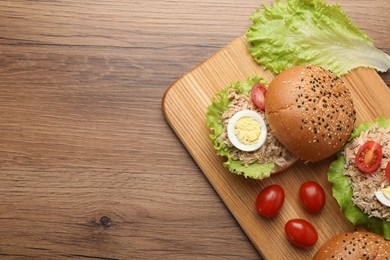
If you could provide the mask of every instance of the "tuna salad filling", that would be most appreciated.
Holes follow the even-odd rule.
[[[382,218],[390,222],[390,207],[386,206],[379,202],[374,193],[390,186],[390,182],[385,175],[385,170],[387,165],[390,160],[390,128],[382,128],[377,125],[379,124],[374,124],[346,145],[344,151],[344,157],[346,161],[344,168],[344,175],[347,176],[353,191],[352,200],[353,204],[360,208],[365,213],[370,217]],[[355,158],[359,149],[368,141],[373,141],[381,145],[382,149],[382,158],[381,163],[378,169],[371,173],[364,173],[359,170],[355,162]]]
[[[241,161],[243,165],[248,165],[254,163],[275,163],[275,167],[274,171],[286,167],[292,163],[292,162],[297,160],[297,157],[288,151],[273,135],[265,118],[264,112],[259,109],[252,103],[251,98],[247,95],[237,93],[236,89],[232,88],[228,90],[228,97],[231,101],[226,111],[222,115],[222,119],[223,129],[222,133],[218,138],[228,146],[233,148],[232,157],[233,159]],[[237,149],[233,146],[228,137],[227,124],[228,126],[229,121],[233,115],[242,110],[251,110],[257,112],[265,121],[267,128],[267,136],[265,144],[258,149],[252,152],[248,152]]]

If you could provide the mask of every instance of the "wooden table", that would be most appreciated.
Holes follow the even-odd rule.
[[[94,1],[5,1],[0,3],[0,257],[14,259],[34,258],[51,259],[67,258],[78,259],[259,259],[259,255],[221,200],[164,119],[161,109],[162,96],[170,84],[231,41],[245,33],[250,24],[248,18],[264,1],[217,0],[181,1],[100,0]],[[373,38],[378,48],[390,54],[389,20],[390,6],[388,0],[339,0],[340,4],[351,19]],[[390,72],[380,75],[390,85]]]

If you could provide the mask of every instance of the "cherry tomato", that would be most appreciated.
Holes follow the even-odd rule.
[[[386,178],[390,180],[390,160],[387,164],[385,171],[386,177]]]
[[[265,109],[265,98],[267,90],[265,86],[261,84],[254,84],[251,90],[251,98],[253,103],[259,108],[264,111]]]
[[[259,214],[265,217],[271,217],[277,214],[281,208],[284,202],[285,195],[284,191],[282,187],[278,185],[270,185],[265,188],[259,192],[259,193],[256,200],[256,208]]]
[[[310,247],[314,245],[317,241],[318,239],[318,234],[316,230],[312,224],[305,220],[301,219],[291,219],[286,223],[285,227],[285,231],[287,239],[293,244],[300,247]]]
[[[365,173],[371,173],[377,169],[380,165],[382,157],[382,147],[377,143],[373,141],[368,141],[359,149],[357,154],[355,158],[355,162],[360,171],[364,172]]]
[[[300,188],[299,193],[300,199],[303,205],[308,211],[313,212],[318,212],[324,207],[326,199],[324,190],[323,189],[317,182],[311,181],[307,181],[302,184]]]

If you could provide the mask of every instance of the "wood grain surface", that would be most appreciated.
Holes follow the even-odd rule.
[[[206,259],[260,259],[260,255],[186,149],[166,122],[162,112],[162,96],[173,82],[245,32],[250,24],[248,17],[265,1],[211,0],[189,1],[164,0],[158,1],[122,0],[50,1],[0,0],[0,258],[5,259]],[[389,5],[387,0],[340,0],[339,2],[350,18],[373,38],[377,47],[390,54],[389,19]],[[390,77],[388,72],[380,75],[388,85]]]
[[[320,162],[312,163],[306,163],[300,162],[286,170],[261,181],[248,179],[230,173],[223,165],[224,159],[216,155],[209,137],[210,131],[206,125],[206,110],[212,99],[216,98],[215,93],[224,88],[231,82],[243,81],[252,75],[260,75],[269,83],[274,76],[257,65],[247,51],[247,44],[244,36],[238,38],[218,52],[202,64],[178,80],[166,91],[163,101],[163,109],[166,119],[210,182],[239,223],[261,255],[268,259],[311,259],[320,246],[331,237],[343,231],[353,231],[354,227],[345,218],[340,211],[340,207],[332,196],[331,187],[327,179],[327,173],[330,163],[335,160],[334,156]],[[357,114],[357,126],[364,121],[371,121],[380,115],[390,118],[390,90],[374,70],[358,68],[342,78],[351,92]],[[312,223],[319,233],[318,242],[312,247],[306,250],[292,246],[285,237],[284,226],[289,220],[299,217]],[[257,194],[264,188],[273,184],[277,184],[283,187],[285,192],[285,198],[283,206],[280,212],[272,218],[262,218],[257,212],[255,208]],[[316,181],[324,188],[326,195],[326,206],[319,213],[311,214],[300,205],[298,198],[299,186],[306,181]],[[274,249],[278,244],[278,250]]]

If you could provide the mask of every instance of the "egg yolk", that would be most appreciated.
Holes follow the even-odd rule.
[[[382,189],[382,191],[385,197],[390,200],[390,187],[385,187],[387,188]]]
[[[240,142],[246,145],[251,145],[255,143],[259,138],[261,130],[260,124],[257,121],[250,117],[243,117],[239,119],[238,119],[236,123],[234,128],[234,132]]]

